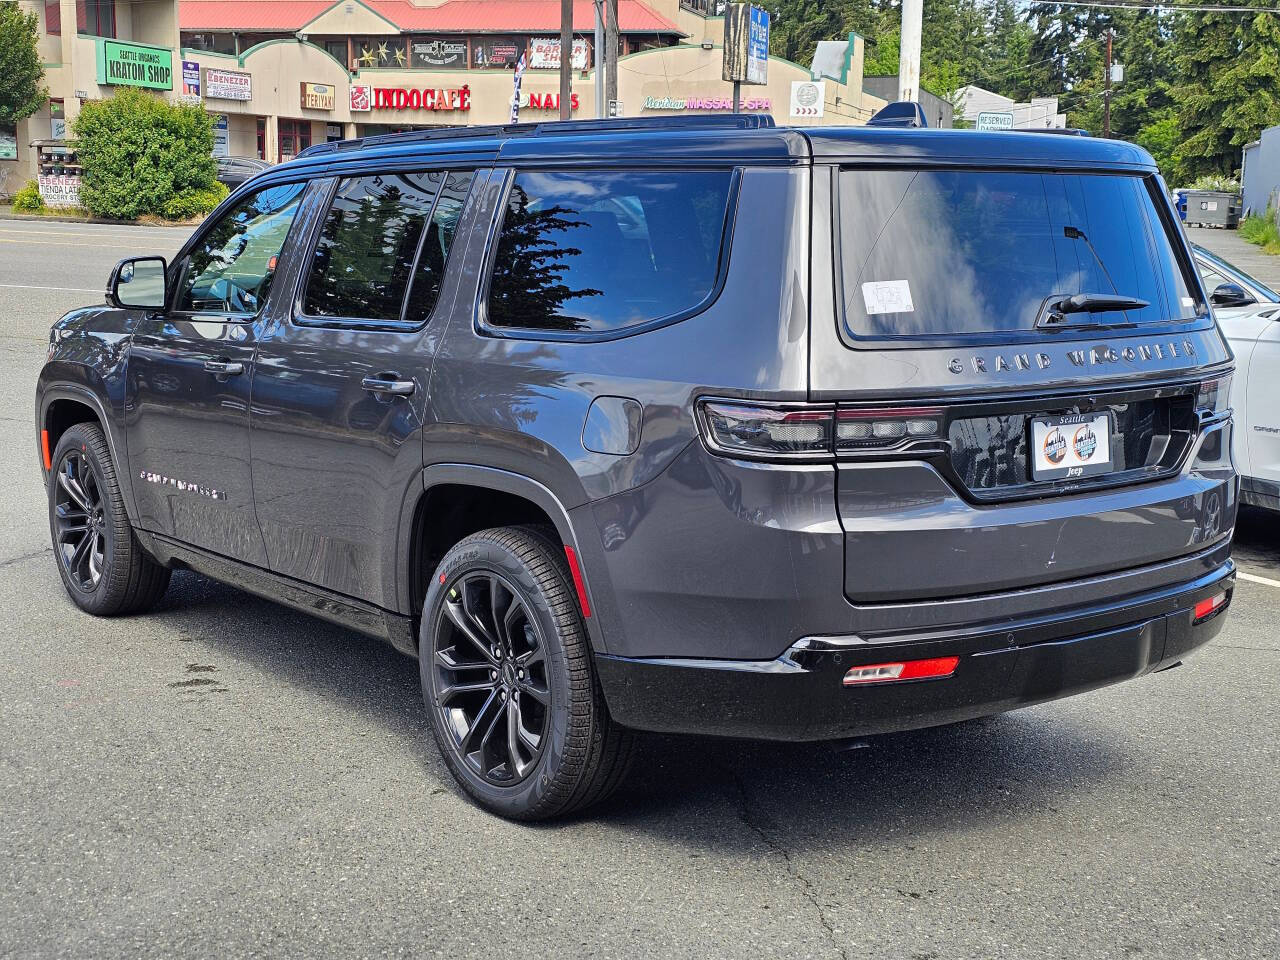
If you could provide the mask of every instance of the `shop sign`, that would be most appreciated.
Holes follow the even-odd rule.
[[[52,207],[80,207],[80,197],[81,177],[72,175],[52,174],[53,175],[40,174],[37,178],[38,190],[45,205]]]
[[[770,18],[768,11],[748,4],[728,3],[724,15],[724,29],[722,79],[726,81],[759,84],[767,84],[767,76]]]
[[[97,47],[97,82],[101,85],[119,85],[161,90],[173,90],[172,52],[167,49],[102,39]]]
[[[199,62],[182,60],[182,93],[184,97],[200,98],[200,67]]]
[[[50,121],[50,135],[52,140],[66,140],[65,102],[61,99],[51,99],[49,103]]]
[[[372,109],[372,89],[370,85],[354,84],[349,87],[350,103],[350,110],[354,112],[366,112]]]
[[[561,60],[560,38],[532,38],[529,44],[529,69],[559,69]],[[583,70],[588,68],[588,46],[585,38],[574,38],[571,65],[574,70]]]
[[[203,77],[204,95],[205,99],[220,99],[246,102],[252,100],[252,75],[248,73],[205,68]]]
[[[465,68],[467,64],[467,45],[465,41],[446,38],[414,38],[411,42],[411,65],[416,68]]]
[[[448,111],[469,111],[471,94],[469,86],[459,88],[436,88],[414,89],[374,87],[372,91],[373,98],[372,109]]]
[[[212,156],[217,157],[230,157],[229,134],[229,123],[228,116],[224,114],[219,114],[214,117],[213,132],[213,143]]]
[[[17,152],[16,125],[0,125],[0,160],[17,160]]]
[[[791,118],[813,119],[823,117],[825,108],[825,81],[793,81],[791,85],[790,107],[789,114]]]
[[[472,64],[477,67],[505,67],[516,62],[525,49],[524,41],[516,38],[499,38],[495,37],[473,41]]]
[[[305,82],[301,82],[301,108],[307,109],[331,111],[335,109],[336,103],[336,88],[332,85]]]
[[[732,97],[646,97],[643,104],[645,109],[676,111],[733,111]],[[740,103],[741,109],[751,111],[771,111],[771,99],[766,97],[750,97],[741,99]]]
[[[556,93],[530,93],[521,94],[520,105],[522,109],[558,111],[560,106],[560,95]],[[571,92],[570,99],[571,110],[579,110],[579,95]]]

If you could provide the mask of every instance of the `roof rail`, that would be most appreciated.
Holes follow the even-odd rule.
[[[585,132],[662,130],[667,129],[729,129],[752,130],[773,128],[777,125],[769,114],[744,113],[700,116],[666,116],[558,121],[422,129],[312,145],[299,153],[295,159],[330,153],[343,153],[368,147],[462,139],[492,139],[503,140],[515,137],[566,134]]]

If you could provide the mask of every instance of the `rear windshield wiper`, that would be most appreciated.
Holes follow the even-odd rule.
[[[1097,322],[1068,322],[1069,315],[1081,313],[1092,314],[1142,309],[1150,306],[1149,301],[1138,298],[1115,294],[1080,293],[1071,296],[1047,298],[1036,327],[1047,328],[1069,325],[1072,329],[1087,328],[1108,328],[1137,326],[1132,322],[1107,323]]]

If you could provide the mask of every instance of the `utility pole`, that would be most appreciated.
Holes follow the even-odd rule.
[[[605,56],[604,60],[606,69],[605,78],[606,89],[605,96],[606,101],[616,101],[618,97],[617,70],[619,41],[618,8],[618,0],[607,0],[607,13],[605,29]]]
[[[1113,30],[1108,25],[1106,41],[1105,86],[1104,101],[1105,105],[1104,112],[1104,138],[1110,138],[1111,94],[1112,50]]]
[[[918,102],[919,96],[923,0],[903,0],[902,9],[898,101]]]
[[[593,40],[594,78],[594,97],[596,104],[595,115],[597,119],[605,117],[603,61],[602,57],[604,44],[603,33],[603,0],[594,0],[594,36]]]
[[[560,88],[559,92],[560,120],[569,120],[571,116],[571,84],[573,31],[573,0],[561,0],[561,13],[562,19],[560,45]]]

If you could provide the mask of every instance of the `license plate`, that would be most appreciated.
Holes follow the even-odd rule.
[[[1032,418],[1032,478],[1037,481],[1071,479],[1109,472],[1113,469],[1111,454],[1111,423],[1109,414],[1105,412]]]

